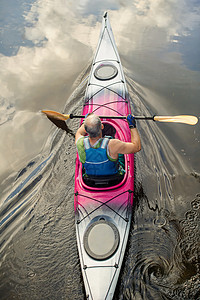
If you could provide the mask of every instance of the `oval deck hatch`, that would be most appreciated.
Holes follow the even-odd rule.
[[[112,64],[110,63],[105,63],[100,65],[95,69],[94,74],[94,76],[99,80],[109,80],[115,78],[117,76],[118,72],[117,68]]]
[[[86,231],[84,237],[84,246],[86,251],[88,255],[97,260],[103,260],[107,259],[114,254],[118,247],[119,243],[119,233],[117,227],[112,223],[108,221],[101,219],[91,224]]]

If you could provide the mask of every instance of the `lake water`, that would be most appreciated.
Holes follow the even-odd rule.
[[[84,299],[84,288],[79,263],[75,234],[73,200],[75,157],[74,136],[79,124],[77,120],[71,120],[66,123],[72,132],[68,133],[58,128],[40,113],[40,109],[49,109],[69,113],[81,113],[82,102],[92,59],[97,43],[104,11],[108,11],[114,35],[123,66],[132,102],[133,114],[138,115],[173,115],[186,114],[199,116],[200,106],[199,100],[200,90],[200,6],[198,1],[170,1],[158,0],[128,1],[104,0],[100,1],[32,0],[0,0],[0,25],[1,29],[0,50],[0,138],[0,224],[1,228],[0,249],[1,253],[0,262],[0,299],[6,300],[17,299]],[[192,126],[181,124],[138,121],[137,125],[142,141],[142,150],[136,154],[136,171],[135,206],[127,252],[114,299],[154,300],[167,299],[185,300],[200,299],[200,132],[199,124]]]

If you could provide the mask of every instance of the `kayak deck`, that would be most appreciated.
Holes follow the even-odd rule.
[[[87,298],[95,300],[112,299],[113,297],[123,260],[129,233],[132,213],[134,182],[134,154],[124,155],[125,165],[125,173],[118,182],[114,180],[114,185],[110,184],[102,186],[98,184],[89,185],[83,180],[82,167],[77,154],[75,176],[75,192],[74,201],[77,241],[82,272]],[[103,19],[101,34],[91,70],[86,91],[84,104],[82,113],[84,115],[90,112],[103,116],[123,116],[131,113],[129,97],[121,64],[108,18],[106,13]],[[112,137],[125,141],[130,141],[131,137],[128,123],[122,119],[118,120],[102,118],[102,122],[109,131],[114,133]]]
[[[89,112],[97,113],[95,114],[108,116],[113,115],[113,116],[126,115],[131,111],[130,107],[129,96],[127,90],[126,84],[122,67],[119,55],[117,51],[111,27],[107,16],[103,21],[102,28],[99,41],[90,74],[86,91],[85,98],[85,103],[83,111],[83,115]],[[101,71],[100,76],[102,77],[96,77],[96,70]]]

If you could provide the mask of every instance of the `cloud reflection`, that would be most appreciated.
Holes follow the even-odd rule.
[[[150,79],[151,70],[163,59],[169,63],[178,64],[182,63],[185,56],[172,48],[168,53],[162,49],[174,44],[181,44],[181,40],[191,34],[192,30],[198,26],[200,15],[196,3],[177,0],[173,0],[169,2],[163,0],[155,1],[151,0],[99,1],[86,0],[77,2],[62,0],[48,1],[37,1],[33,3],[29,12],[23,12],[26,24],[22,41],[31,41],[23,45],[15,55],[8,57],[0,54],[0,82],[1,86],[0,95],[1,107],[0,130],[3,143],[0,152],[1,174],[6,170],[6,166],[14,166],[29,153],[30,157],[40,150],[52,124],[44,123],[36,114],[42,108],[61,110],[66,102],[67,98],[73,90],[72,86],[74,81],[92,57],[97,44],[100,27],[102,12],[108,9],[115,37],[121,55],[133,65],[133,53],[135,57],[134,60],[138,65],[137,75],[141,70],[141,60],[147,69],[143,73],[147,74],[146,80]],[[43,132],[38,130],[38,124],[43,127]],[[25,26],[23,21],[21,27]],[[5,149],[13,149],[8,151]]]
[[[0,82],[1,86],[0,95],[1,110],[0,127],[1,140],[0,155],[0,176],[6,172],[17,171],[26,162],[40,151],[47,137],[51,123],[37,114],[40,109],[45,108],[57,110],[62,110],[67,99],[73,90],[72,86],[74,81],[88,62],[91,56],[91,47],[82,42],[81,33],[79,29],[87,35],[91,26],[87,24],[83,27],[76,22],[74,14],[70,9],[69,5],[64,5],[63,1],[57,1],[56,4],[51,1],[37,1],[32,7],[26,18],[28,26],[25,29],[26,38],[32,41],[35,46],[31,47],[20,47],[17,54],[11,57],[0,55],[0,61],[1,65],[0,74]]]
[[[25,162],[30,158],[30,153],[35,156],[38,154],[38,150],[45,142],[43,136],[41,132],[41,128],[45,128],[45,119],[33,112],[23,111],[19,111],[15,113],[12,121],[6,122],[3,127],[0,127],[1,142],[3,141],[0,145],[0,149],[1,175],[11,170],[16,171],[23,167],[22,155]]]
[[[169,2],[162,0],[155,1],[153,0],[137,0],[132,3],[132,9],[128,6],[126,6],[120,10],[112,12],[112,25],[114,23],[118,31],[117,35],[124,39],[129,39],[131,48],[137,49],[146,44],[150,47],[152,43],[154,49],[153,41],[158,46],[174,41],[178,42],[183,37],[191,35],[194,29],[199,27],[200,15],[199,13],[200,9],[197,4],[190,2],[173,0]],[[180,37],[177,41],[176,37]]]

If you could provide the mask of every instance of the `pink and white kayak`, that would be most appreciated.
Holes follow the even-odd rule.
[[[132,214],[134,183],[134,154],[124,155],[125,173],[112,176],[102,177],[90,177],[84,176],[82,166],[77,155],[76,163],[75,180],[75,193],[74,200],[77,242],[82,272],[87,299],[97,300],[112,299],[115,291],[126,248],[130,227]],[[94,58],[85,95],[85,99],[82,114],[84,115],[91,111],[100,116],[125,116],[131,113],[129,98],[124,75],[121,63],[107,14],[103,16],[102,28],[96,52]],[[123,119],[114,119],[106,117],[101,119],[105,128],[103,134],[112,136],[123,141],[130,141],[131,138],[130,131],[127,121]]]

